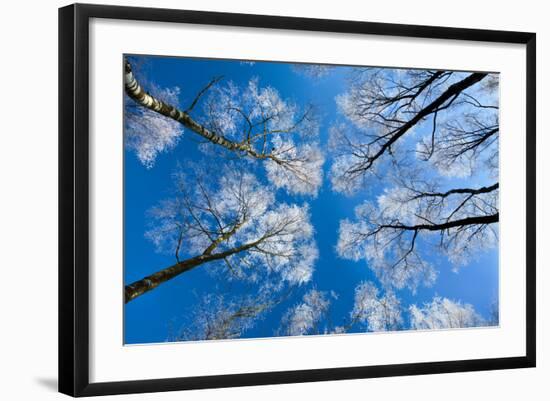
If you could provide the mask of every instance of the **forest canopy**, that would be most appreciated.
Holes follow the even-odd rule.
[[[365,332],[450,329],[498,325],[499,119],[499,75],[495,73],[285,63],[136,56],[124,57],[125,224],[125,342],[194,341],[281,336],[326,335]]]

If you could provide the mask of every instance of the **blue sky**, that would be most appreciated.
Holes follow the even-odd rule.
[[[322,117],[320,138],[321,149],[327,149],[328,129],[333,122],[342,118],[337,111],[335,97],[345,91],[348,67],[336,67],[326,76],[316,80],[292,70],[290,64],[270,62],[243,63],[239,61],[133,56],[131,61],[140,68],[139,75],[160,87],[181,87],[180,100],[182,105],[189,104],[199,90],[215,76],[221,75],[239,85],[244,85],[253,77],[259,77],[261,86],[271,86],[277,89],[283,99],[293,99],[298,105],[313,101],[320,110]],[[384,181],[350,198],[332,191],[329,180],[325,178],[318,196],[314,199],[302,196],[297,197],[298,202],[308,201],[320,255],[316,264],[312,282],[294,292],[292,296],[277,306],[243,336],[248,338],[273,336],[285,311],[300,301],[304,292],[313,287],[325,291],[334,290],[340,297],[332,303],[331,318],[337,322],[344,322],[353,307],[354,288],[363,280],[378,281],[365,261],[356,262],[339,258],[335,251],[341,219],[353,217],[354,209],[362,200],[378,196],[385,187]],[[159,201],[170,197],[172,187],[171,174],[179,162],[190,160],[204,160],[204,154],[199,151],[193,132],[186,131],[175,148],[158,156],[152,168],[145,168],[133,152],[127,149],[124,156],[124,236],[124,282],[128,284],[174,263],[173,256],[156,252],[153,244],[143,235],[149,226],[147,211]],[[170,334],[189,323],[190,311],[200,295],[215,291],[220,283],[203,269],[197,268],[173,279],[125,305],[125,344],[165,342]],[[435,285],[429,288],[419,287],[414,295],[407,289],[395,291],[404,306],[427,302],[437,295],[471,304],[484,317],[489,317],[489,307],[498,297],[498,250],[487,251],[455,274],[446,258],[434,254],[430,259],[440,273]],[[288,201],[293,199],[282,190],[278,190],[276,199]],[[330,155],[326,155],[324,170],[326,176],[330,167]]]

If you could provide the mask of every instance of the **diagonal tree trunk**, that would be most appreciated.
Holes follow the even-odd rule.
[[[142,106],[180,123],[187,128],[211,142],[232,151],[237,151],[244,152],[250,156],[259,159],[269,159],[280,165],[285,165],[284,161],[271,153],[262,153],[258,152],[246,142],[234,142],[210,130],[192,118],[187,112],[183,111],[156,98],[145,91],[139,84],[135,78],[132,71],[131,66],[127,60],[125,60],[125,90],[128,96]]]
[[[268,162],[273,162],[292,176],[292,180],[301,181],[293,191],[308,193],[317,188],[319,184],[316,179],[320,171],[323,158],[315,142],[308,146],[296,145],[291,137],[288,143],[282,141],[281,149],[268,138],[277,138],[282,134],[299,134],[298,130],[304,127],[312,132],[317,130],[308,124],[314,120],[314,112],[312,107],[308,107],[300,118],[295,118],[289,106],[283,107],[293,123],[288,127],[284,125],[273,128],[268,128],[268,123],[281,112],[273,107],[268,116],[256,117],[256,121],[251,121],[249,114],[238,107],[228,107],[232,111],[241,115],[248,125],[248,131],[243,127],[242,137],[225,136],[221,129],[208,128],[208,124],[203,125],[193,117],[191,112],[203,94],[222,78],[215,78],[199,92],[189,108],[182,110],[157,98],[144,90],[134,76],[130,63],[125,59],[125,65],[124,85],[126,94],[140,106],[152,111],[181,124],[190,132],[194,133],[205,139],[214,145],[241,156],[245,156]],[[252,132],[255,128],[259,132]],[[282,181],[288,181],[289,177]],[[284,182],[280,185],[288,185]]]
[[[194,132],[214,143],[222,146],[230,150],[250,151],[249,145],[236,143],[214,133],[195,121],[189,114],[174,107],[154,97],[145,91],[139,84],[135,78],[132,71],[131,66],[128,61],[125,61],[125,90],[129,97],[144,107],[177,121]]]
[[[125,304],[130,301],[157,287],[161,284],[183,273],[191,270],[200,265],[210,262],[223,259],[230,256],[247,250],[261,243],[262,239],[249,243],[218,253],[204,253],[198,256],[182,261],[171,266],[158,271],[137,281],[125,286]]]
[[[379,150],[373,156],[368,156],[366,164],[350,172],[353,173],[368,170],[373,165],[376,160],[382,156],[385,152],[390,150],[391,146],[401,137],[407,133],[412,127],[431,114],[436,113],[440,108],[444,108],[447,101],[452,101],[461,93],[468,88],[480,81],[488,75],[487,73],[473,73],[462,80],[451,85],[437,98],[417,113],[414,117],[392,132],[388,140],[381,145]]]

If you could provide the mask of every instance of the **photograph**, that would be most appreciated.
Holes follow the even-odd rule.
[[[0,399],[49,401],[106,396],[106,400],[195,401],[336,401],[348,395],[392,401],[538,400],[549,392],[550,275],[543,265],[549,260],[550,190],[545,177],[550,171],[550,126],[544,122],[550,106],[550,81],[543,73],[550,65],[550,24],[542,2],[461,2],[453,7],[436,0],[379,2],[324,2],[224,0],[71,2],[34,0],[8,3],[1,29],[6,57],[3,67],[2,222],[2,319],[0,364],[4,373]]]
[[[123,182],[123,305],[111,305],[124,308],[124,345],[198,341],[358,335],[394,335],[400,331],[465,330],[492,330],[499,325],[499,72],[380,66],[317,64],[260,60],[198,58],[126,53],[121,58],[124,157]]]

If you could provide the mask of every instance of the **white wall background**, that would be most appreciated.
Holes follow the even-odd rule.
[[[29,0],[3,4],[1,13],[0,110],[0,276],[0,398],[8,400],[50,400],[66,398],[56,392],[57,356],[57,8],[68,3],[56,0],[42,1]],[[550,284],[550,276],[544,267],[550,254],[550,235],[543,229],[550,225],[550,215],[543,206],[550,201],[550,192],[545,184],[550,174],[550,159],[543,159],[550,144],[546,135],[545,111],[550,108],[550,81],[546,75],[550,50],[550,27],[545,2],[532,0],[517,2],[466,0],[445,4],[439,0],[375,2],[344,0],[333,2],[282,0],[267,2],[238,0],[136,1],[105,0],[113,4],[194,9],[311,17],[512,30],[535,31],[538,37],[538,166],[538,367],[533,369],[361,380],[156,394],[123,396],[127,399],[175,400],[184,398],[190,400],[259,400],[304,399],[331,400],[341,398],[391,400],[401,398],[416,400],[511,399],[547,400],[550,396],[550,358],[548,324],[550,298],[544,291]]]

